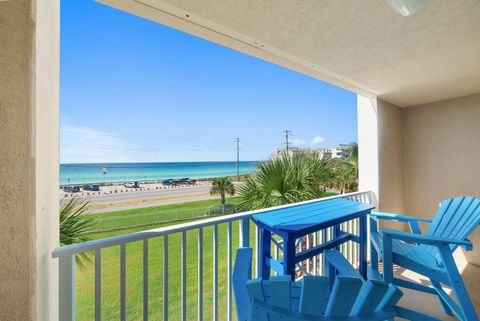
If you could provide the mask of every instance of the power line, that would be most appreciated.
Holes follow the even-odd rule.
[[[179,135],[155,134],[143,136],[111,133],[97,132],[91,133],[78,130],[63,129],[59,135],[64,137],[67,136],[70,138],[72,137],[81,139],[85,138],[89,138],[93,136],[97,139],[106,138],[123,138],[131,140],[139,139],[146,140],[155,140],[155,141],[168,139],[170,141],[174,140],[177,141],[198,141],[219,142],[226,142],[231,141],[231,138],[219,137],[199,137],[201,136],[193,137],[179,136]],[[262,142],[263,139],[256,137],[251,137],[246,139],[251,142]]]
[[[90,144],[86,143],[82,144],[79,144],[59,144],[63,148],[91,149],[106,150],[111,150],[115,151],[117,150],[121,151],[142,152],[162,152],[177,151],[181,152],[185,151],[194,152],[220,151],[226,151],[230,150],[231,152],[231,148],[225,147],[218,147],[214,148],[212,147],[190,148],[139,148],[127,146],[102,145],[98,144]]]

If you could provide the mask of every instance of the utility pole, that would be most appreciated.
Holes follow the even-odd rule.
[[[240,145],[240,140],[237,136],[236,140],[237,148],[237,181],[239,181],[239,171],[240,173],[239,168],[240,166],[239,161]]]
[[[289,154],[289,135],[293,132],[289,130],[285,130],[284,133],[285,133],[285,137],[286,153],[288,157]]]

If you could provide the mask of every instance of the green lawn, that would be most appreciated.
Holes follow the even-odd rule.
[[[119,246],[102,250],[102,320],[118,320],[120,308],[120,277]],[[135,242],[127,245],[127,320],[141,320],[143,315],[143,242]],[[163,238],[156,238],[149,240],[149,315],[151,320],[163,320]],[[180,320],[181,314],[181,234],[174,234],[169,237],[169,312],[170,320]],[[187,232],[187,320],[197,320],[198,244],[198,235],[197,230]],[[94,267],[92,263],[84,269],[77,269],[76,278],[76,294],[77,320],[94,320]],[[213,282],[213,227],[204,228],[204,237],[203,254],[204,320],[212,320],[213,296],[212,286]],[[227,292],[227,230],[228,224],[220,224],[219,228],[218,251],[218,301],[219,320],[226,320]],[[97,239],[176,224],[173,223],[106,233],[96,234],[91,237]],[[238,246],[238,222],[233,222],[232,227],[233,236],[232,249],[235,256],[235,250]],[[182,204],[167,205],[171,208],[186,208],[192,206],[204,206],[206,203],[212,205],[211,201]],[[238,198],[228,198],[227,203],[238,203]],[[251,229],[251,240],[254,240],[255,230],[252,224]],[[119,212],[98,215],[107,215],[118,216]],[[130,210],[128,216],[134,216],[136,211]],[[234,309],[232,315],[236,317]]]
[[[89,214],[93,217],[111,217],[123,215],[135,215],[148,212],[160,211],[175,210],[187,209],[194,208],[203,208],[213,206],[217,206],[221,203],[219,199],[211,199],[207,200],[197,201],[177,203],[165,205],[146,207],[142,208],[125,210],[113,211],[104,213],[96,214]],[[227,197],[227,204],[238,204],[242,198],[235,196],[237,197]]]
[[[144,225],[166,223],[170,221],[178,221],[195,219],[195,218],[221,214],[222,210],[218,199],[181,203],[127,210],[117,211],[98,214],[89,214],[89,217],[96,217],[95,231],[104,231],[119,228],[129,228]],[[240,212],[240,208],[237,204],[241,201],[239,197],[229,197],[225,209],[225,213]],[[144,228],[152,228],[150,225]]]

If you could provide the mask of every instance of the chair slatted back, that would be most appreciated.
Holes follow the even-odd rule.
[[[312,276],[304,276],[302,290],[301,289],[300,307],[299,312],[303,314],[315,316],[322,316],[326,306],[329,292],[329,283],[323,278],[316,277]]]
[[[371,280],[365,284],[363,290],[358,296],[354,306],[351,312],[351,315],[358,316],[364,315],[368,315],[374,312],[379,305],[382,300],[389,289],[388,285],[384,282],[375,280]]]
[[[436,214],[426,233],[428,235],[458,240],[466,240],[467,238],[480,223],[480,198],[463,196],[449,199],[442,201]],[[431,246],[421,245],[423,248],[437,256],[436,248]],[[452,246],[451,247],[454,251],[458,246]]]
[[[251,279],[251,267],[253,251],[252,248],[245,247],[238,249],[236,254],[235,263],[232,276],[234,281],[233,284],[237,314],[239,321],[249,320],[250,316],[251,300],[247,291],[247,281]]]
[[[348,277],[338,277],[335,281],[329,298],[325,313],[326,317],[333,317],[348,316],[356,300],[362,286],[362,281],[360,278]]]
[[[344,277],[340,276],[335,279],[334,285],[329,295],[329,281],[328,277],[312,276],[306,276],[301,282],[292,282],[288,276],[277,276],[269,280],[255,279],[247,282],[247,289],[250,298],[253,302],[251,313],[252,318],[247,320],[258,321],[270,321],[289,320],[293,321],[310,320],[331,320],[335,319],[348,320],[383,320],[393,318],[395,312],[393,308],[403,294],[393,285],[388,285],[381,281],[371,280],[364,282],[359,277]]]

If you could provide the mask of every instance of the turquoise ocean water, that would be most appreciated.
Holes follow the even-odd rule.
[[[75,184],[130,181],[141,180],[156,180],[172,178],[204,178],[226,176],[232,176],[237,174],[237,162],[163,162],[161,163],[99,163],[77,164],[60,164],[60,184]],[[259,162],[253,161],[242,161],[240,164],[240,174],[245,174],[254,173]]]

